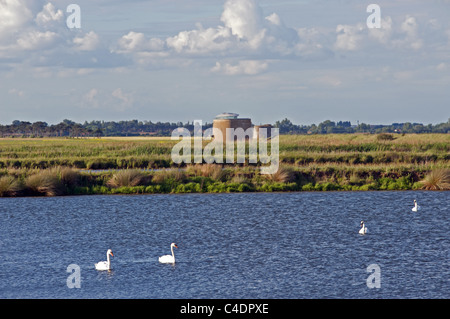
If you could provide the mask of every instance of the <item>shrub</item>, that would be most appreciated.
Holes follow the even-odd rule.
[[[130,170],[122,170],[115,173],[109,181],[108,179],[107,185],[110,187],[115,188],[127,186],[137,186],[141,184],[144,178],[144,174],[141,171],[132,169]]]
[[[377,190],[377,186],[376,183],[369,183],[371,184],[366,184],[359,187],[359,190],[363,191],[376,190]]]
[[[25,181],[25,185],[32,193],[49,196],[55,196],[64,194],[65,188],[61,181],[55,172],[50,170],[44,170],[40,172],[33,175],[28,176]]]
[[[173,192],[178,193],[198,193],[202,192],[202,189],[200,184],[190,182],[192,183],[182,184],[178,185]]]
[[[272,192],[291,191],[295,191],[300,189],[296,183],[282,183],[276,182],[274,183],[266,183],[261,186],[260,190],[264,192]]]
[[[114,194],[143,194],[145,191],[145,186],[122,186],[120,187],[111,189],[111,193]]]
[[[158,193],[162,193],[163,191],[161,187],[161,185],[150,185],[146,187],[144,191],[146,193],[151,193],[149,194]]]
[[[17,180],[17,179],[12,176],[2,176],[0,179],[0,197],[7,196],[15,196],[22,188],[20,184]]]
[[[325,183],[316,184],[316,190],[323,191],[330,191],[339,190],[340,188],[340,186],[336,184],[327,182]]]
[[[255,190],[252,186],[246,183],[241,183],[238,188],[239,192],[251,192]]]
[[[310,183],[303,185],[301,189],[303,191],[314,191],[315,189],[314,185],[313,183]]]
[[[280,183],[288,183],[294,181],[295,177],[295,175],[292,169],[282,166],[280,166],[276,172],[272,174],[268,174],[264,176],[268,181]]]
[[[450,190],[450,170],[448,169],[438,169],[431,171],[420,183],[423,185],[422,188],[428,190]]]

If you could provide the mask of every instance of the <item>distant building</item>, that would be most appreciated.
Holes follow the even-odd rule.
[[[226,129],[229,128],[236,129],[241,127],[244,131],[252,127],[251,118],[238,118],[239,114],[233,113],[223,113],[218,115],[213,121],[213,129],[219,129],[222,133],[223,141],[226,141]]]
[[[230,128],[234,129],[241,128],[245,131],[250,128],[254,127],[253,128],[250,133],[246,138],[258,139],[260,135],[260,128],[266,128],[266,134],[267,138],[271,138],[271,131],[272,125],[268,124],[261,125],[257,125],[253,126],[250,118],[238,118],[239,114],[233,113],[222,113],[217,115],[213,121],[213,128],[219,129],[222,133],[223,141],[226,141],[227,136],[226,135],[226,129]],[[236,137],[232,138],[236,140]]]
[[[256,125],[254,126],[253,135],[253,139],[258,139],[260,135],[260,129],[266,129],[266,133],[265,134],[266,138],[270,139],[271,137],[271,131],[272,125],[270,124],[265,124],[263,125]]]

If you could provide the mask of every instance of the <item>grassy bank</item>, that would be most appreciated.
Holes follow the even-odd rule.
[[[450,136],[445,134],[395,135],[390,136],[358,134],[336,135],[280,135],[280,170],[272,175],[260,175],[258,166],[245,164],[235,165],[187,165],[179,166],[173,163],[170,156],[172,148],[177,142],[166,139],[151,138],[65,139],[0,139],[0,196],[25,196],[44,195],[49,196],[75,194],[115,194],[221,192],[239,192],[365,190],[445,189],[449,187],[448,174],[450,167]],[[144,171],[139,169],[159,169],[159,171]],[[97,169],[109,169],[101,172],[91,171]]]

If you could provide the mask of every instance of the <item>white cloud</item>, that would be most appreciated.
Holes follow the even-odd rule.
[[[223,25],[207,28],[198,23],[196,29],[181,31],[176,35],[166,38],[163,42],[159,39],[147,39],[144,34],[131,31],[119,39],[117,52],[122,53],[151,52],[159,52],[166,51],[174,54],[201,55],[210,55],[256,54],[264,55],[273,54],[285,55],[294,53],[295,42],[298,38],[297,32],[293,29],[285,27],[279,16],[275,12],[265,18],[262,10],[254,0],[227,0],[224,5],[224,9],[221,16],[221,21]]]
[[[392,18],[389,16],[381,18],[380,28],[372,28],[368,30],[369,34],[369,36],[375,39],[380,43],[387,45],[391,39],[393,31],[393,25]]]
[[[336,40],[334,47],[338,50],[349,51],[354,51],[360,48],[363,38],[363,34],[364,28],[362,24],[355,25],[337,25],[336,30],[337,35]]]
[[[35,19],[36,23],[39,25],[47,25],[50,23],[55,22],[53,21],[59,22],[63,19],[64,15],[61,9],[56,10],[55,6],[51,3],[49,2],[44,6],[42,11],[38,13]]]
[[[404,45],[409,45],[411,48],[416,50],[421,48],[423,44],[423,40],[418,37],[418,27],[419,27],[415,17],[409,16],[408,15],[401,25],[401,31],[405,33],[406,37],[402,43]]]
[[[256,3],[254,0],[227,0],[224,5],[224,10],[222,14],[221,19],[225,26],[230,29],[232,34],[237,36],[240,39],[245,39],[252,42],[255,38],[261,38],[261,33],[264,33],[264,28],[262,16],[263,16],[261,8]]]
[[[279,26],[281,26],[281,20],[279,16],[275,13],[272,13],[272,14],[264,18],[274,25]]]
[[[128,34],[121,37],[118,42],[118,52],[125,53],[144,51],[161,51],[164,47],[164,41],[160,39],[156,38],[147,39],[143,33],[139,33],[131,31]]]
[[[391,16],[382,17],[381,22],[381,27],[371,29],[360,23],[353,25],[338,25],[336,28],[336,40],[334,45],[334,49],[340,51],[358,51],[366,49],[371,45],[374,39],[379,44],[388,49],[405,50],[411,49],[416,50],[423,48],[424,42],[420,35],[421,31],[421,27],[414,16],[407,15],[405,19],[395,24]],[[438,25],[435,19],[432,24],[427,25],[435,32]]]
[[[230,29],[222,27],[204,29],[200,26],[198,30],[184,31],[175,36],[167,38],[166,42],[168,48],[175,50],[178,53],[184,52],[190,54],[206,54],[225,51],[232,47],[235,41],[232,37]]]
[[[0,0],[0,38],[6,34],[4,33],[12,33],[17,32],[17,30],[32,19],[32,13],[27,7],[25,1],[21,0]]]
[[[99,42],[99,37],[95,32],[91,31],[90,31],[82,37],[77,37],[73,39],[73,43],[76,45],[76,49],[82,51],[91,51],[95,50],[98,46]]]
[[[253,75],[258,74],[264,71],[268,68],[268,64],[266,61],[248,60],[242,60],[244,61],[239,61],[239,63],[235,65],[232,65],[228,63],[224,64],[217,62],[215,66],[210,71],[216,72],[223,73],[227,75],[240,75],[238,74]]]
[[[19,38],[17,39],[17,43],[18,47],[16,48],[27,50],[32,50],[43,49],[50,46],[55,42],[58,37],[57,33],[50,31],[41,32],[36,30],[32,30],[24,34]]]

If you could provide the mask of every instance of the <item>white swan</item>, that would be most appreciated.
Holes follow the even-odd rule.
[[[110,257],[109,257],[110,255],[114,257],[113,253],[111,249],[108,249],[107,252],[107,261],[101,261],[95,264],[96,271],[97,270],[110,270],[111,268]]]
[[[368,231],[367,227],[365,227],[364,221],[361,221],[361,229],[359,230],[359,234],[363,234],[361,235],[368,233]]]
[[[413,212],[417,212],[419,210],[420,206],[419,207],[416,200],[414,200],[414,207],[412,209]]]
[[[178,248],[176,244],[174,243],[170,244],[171,250],[172,255],[166,255],[159,257],[159,262],[162,263],[175,263],[175,258],[173,250],[173,247]]]

